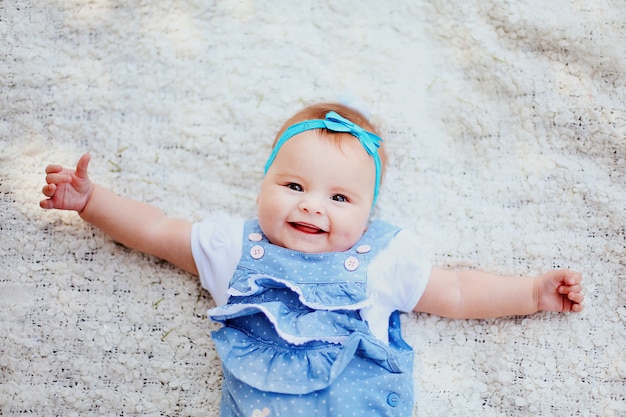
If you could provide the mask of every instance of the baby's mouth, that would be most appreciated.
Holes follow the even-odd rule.
[[[301,232],[309,234],[319,234],[326,233],[325,231],[311,224],[298,222],[289,222],[289,225],[293,228]]]

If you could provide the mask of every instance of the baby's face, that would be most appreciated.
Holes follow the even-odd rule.
[[[296,135],[283,144],[264,178],[258,198],[258,217],[261,228],[272,244],[307,253],[317,253],[347,250],[358,241],[366,229],[373,200],[375,177],[375,168],[373,160],[361,145],[357,138],[346,139],[339,145],[321,137],[317,131],[309,130]]]

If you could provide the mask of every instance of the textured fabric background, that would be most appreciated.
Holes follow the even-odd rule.
[[[254,216],[256,195],[273,136],[284,120],[304,105],[323,100],[348,100],[370,112],[382,131],[391,157],[376,216],[400,224],[423,236],[424,247],[436,264],[518,275],[533,274],[555,267],[569,267],[584,273],[587,309],[580,315],[539,314],[529,317],[460,322],[424,315],[403,316],[406,338],[415,347],[418,396],[414,416],[626,416],[626,86],[626,8],[621,0],[488,1],[462,2],[428,1],[241,1],[0,0],[0,415],[73,416],[101,415],[214,416],[218,413],[221,372],[205,314],[213,302],[192,277],[156,259],[128,250],[81,221],[75,213],[43,211],[37,206],[47,163],[74,164],[84,151],[92,154],[91,175],[93,180],[121,194],[155,204],[171,215],[197,221],[216,209]]]

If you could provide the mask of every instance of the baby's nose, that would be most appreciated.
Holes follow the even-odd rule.
[[[309,196],[305,198],[303,198],[299,205],[299,209],[304,212],[311,214],[320,214],[320,215],[324,213],[323,204],[316,198]]]

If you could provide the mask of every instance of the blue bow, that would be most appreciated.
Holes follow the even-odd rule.
[[[365,130],[364,129],[333,111],[329,112],[325,117],[324,123],[327,129],[337,132],[347,132],[358,138],[362,145],[369,155],[373,156],[377,155],[377,150],[380,146],[381,138],[374,134]]]
[[[368,154],[373,157],[376,171],[376,180],[374,188],[374,197],[372,207],[373,208],[377,200],[382,173],[382,164],[377,151],[382,140],[379,136],[364,129],[333,111],[326,113],[324,120],[319,119],[315,119],[297,123],[287,128],[276,143],[265,165],[264,173],[267,173],[279,150],[286,141],[292,137],[298,134],[308,130],[323,128],[336,132],[342,132],[349,133],[359,139],[359,141]]]

